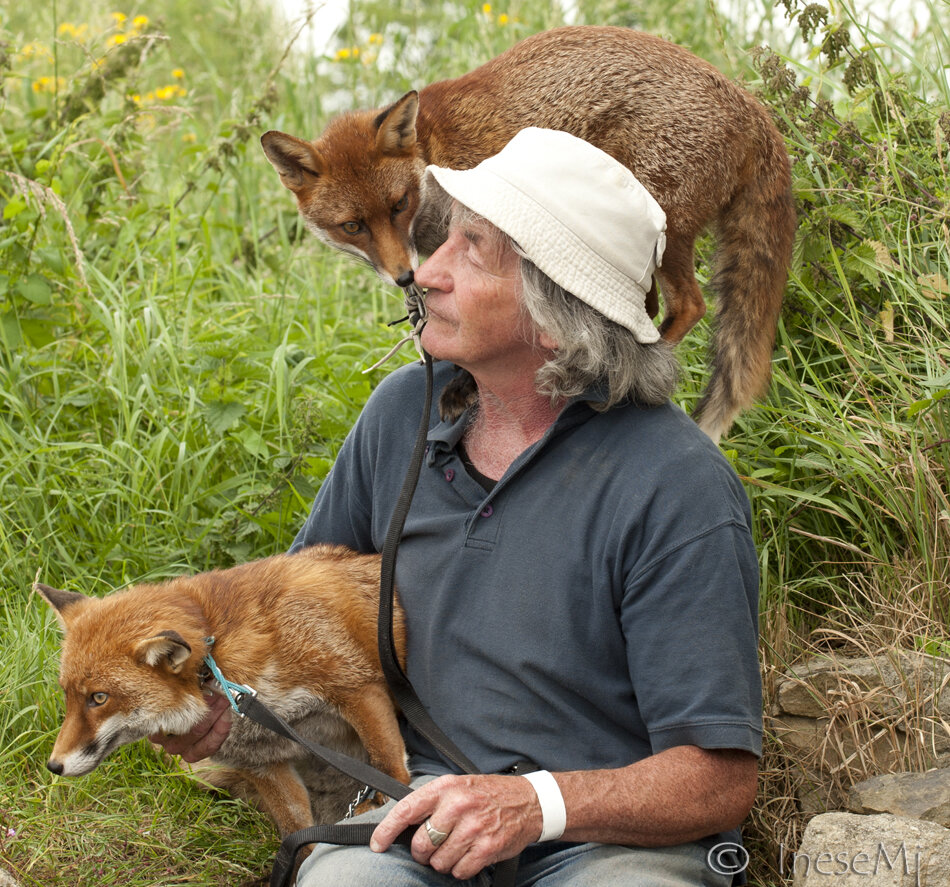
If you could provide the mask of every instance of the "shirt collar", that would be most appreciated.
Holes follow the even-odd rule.
[[[545,434],[543,439],[547,439],[587,420],[595,412],[590,404],[604,401],[606,396],[604,383],[595,383],[587,388],[583,393],[570,399]],[[454,449],[462,439],[471,414],[470,409],[463,412],[460,417],[453,422],[441,420],[428,431],[428,465],[434,464],[437,453],[445,453]]]
[[[435,458],[436,453],[449,451],[455,448],[461,440],[469,418],[469,412],[467,409],[454,423],[443,420],[439,421],[428,433],[428,464],[432,464]]]

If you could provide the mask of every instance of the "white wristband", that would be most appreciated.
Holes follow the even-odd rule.
[[[536,791],[542,814],[542,831],[538,841],[542,842],[555,840],[561,837],[566,827],[566,810],[562,794],[557,782],[551,773],[545,769],[524,774],[524,778],[530,782]]]

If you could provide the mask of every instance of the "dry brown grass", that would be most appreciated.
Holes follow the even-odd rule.
[[[837,590],[822,617],[801,627],[792,626],[788,609],[774,609],[763,614],[766,741],[760,768],[760,794],[745,832],[751,855],[750,878],[754,884],[779,885],[811,815],[826,809],[842,809],[851,785],[881,773],[928,770],[939,760],[950,765],[950,723],[938,705],[943,698],[943,712],[950,710],[950,642],[946,639],[947,585],[946,579],[922,578],[913,562],[896,562],[890,566],[843,574],[831,585]],[[780,713],[778,688],[789,672],[815,657],[827,659],[833,655],[837,665],[819,687],[804,678],[820,715],[812,745],[785,739],[773,718]],[[861,680],[848,670],[848,660],[875,658],[881,664],[880,673]],[[915,662],[933,666],[932,670],[911,668]]]

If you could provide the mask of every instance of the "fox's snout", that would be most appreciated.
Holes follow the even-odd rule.
[[[46,764],[48,770],[57,776],[76,777],[85,775],[96,769],[107,754],[120,744],[117,736],[112,740],[105,742],[98,738],[76,745],[63,745],[59,739],[54,747]]]
[[[81,753],[68,755],[63,761],[56,757],[50,757],[46,764],[48,770],[57,776],[74,777],[83,776],[95,770],[101,760],[99,756],[93,753],[86,754]]]

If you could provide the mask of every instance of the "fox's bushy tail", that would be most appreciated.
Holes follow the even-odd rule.
[[[718,246],[712,283],[716,298],[711,360],[712,374],[708,385],[692,416],[708,436],[718,443],[738,413],[766,391],[771,373],[771,357],[795,236],[796,220],[787,150],[779,133],[770,127],[757,159],[757,174],[738,190],[732,201],[720,212],[716,225]]]

